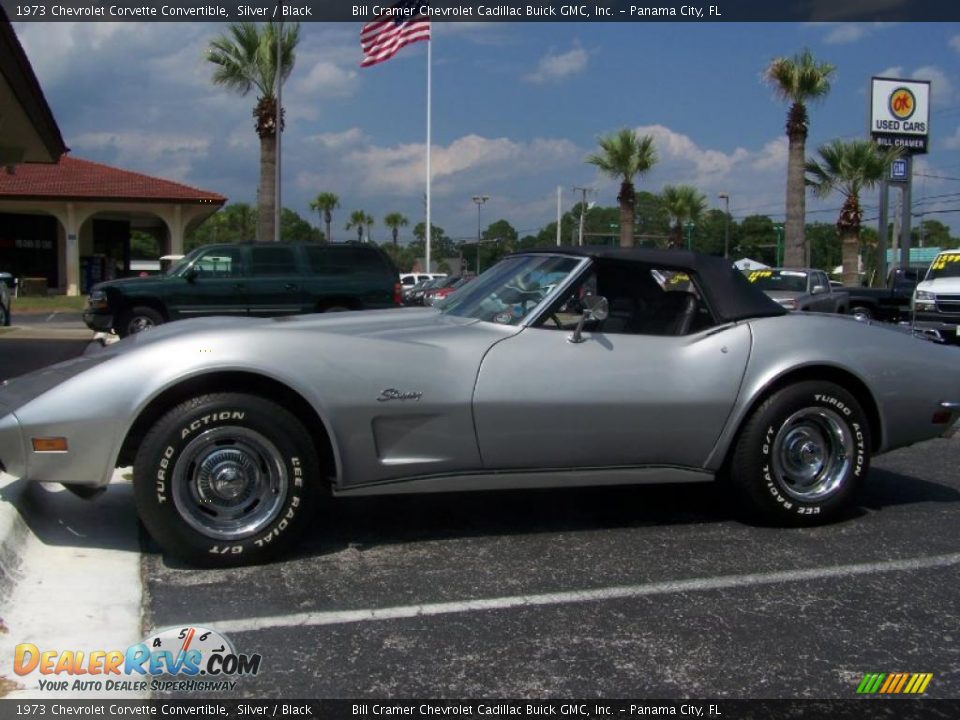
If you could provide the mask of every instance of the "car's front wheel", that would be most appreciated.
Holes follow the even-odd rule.
[[[11,321],[10,318],[10,314],[6,307],[0,301],[0,327],[9,326]]]
[[[856,398],[842,387],[830,382],[806,381],[785,387],[774,393],[757,408],[745,424],[735,447],[730,470],[731,480],[751,509],[765,521],[786,525],[814,524],[831,519],[848,507],[869,466],[870,439],[868,419]]]
[[[312,518],[319,494],[319,465],[313,443],[300,421],[284,408],[264,398],[244,394],[226,393],[196,397],[173,408],[154,425],[142,442],[134,463],[134,493],[139,516],[154,539],[166,550],[196,565],[227,566],[261,563],[273,558],[289,547]]]
[[[853,316],[856,319],[862,321],[867,321],[872,320],[874,316],[872,311],[869,307],[863,306],[856,306],[849,310],[849,314]]]
[[[144,306],[138,306],[122,312],[118,320],[116,329],[117,333],[121,338],[144,331],[164,323],[164,319],[160,312],[152,308]]]

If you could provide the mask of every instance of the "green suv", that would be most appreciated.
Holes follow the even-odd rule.
[[[400,288],[398,270],[388,256],[376,246],[357,243],[325,244],[291,244],[270,242],[208,245],[195,249],[162,275],[121,279],[98,283],[91,289],[83,319],[87,326],[96,331],[113,331],[123,337],[169,321],[192,317],[215,315],[273,316],[315,312],[387,308],[400,305]]]

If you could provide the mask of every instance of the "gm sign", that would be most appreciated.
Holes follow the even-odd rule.
[[[930,81],[920,81],[873,77],[871,89],[871,106],[870,129],[871,136],[880,146],[895,146],[903,148],[905,153],[916,154],[926,153],[928,144]]]

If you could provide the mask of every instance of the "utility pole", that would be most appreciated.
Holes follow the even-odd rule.
[[[581,202],[581,209],[579,227],[579,232],[578,245],[583,246],[584,229],[586,205],[586,197],[588,192],[594,192],[593,188],[574,186],[573,190],[581,192],[582,199]]]

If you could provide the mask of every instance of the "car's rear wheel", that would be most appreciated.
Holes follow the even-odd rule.
[[[745,424],[735,447],[730,470],[731,480],[755,515],[768,522],[792,525],[816,524],[831,519],[848,507],[869,466],[870,435],[867,417],[854,396],[833,382],[806,381],[785,387],[774,393],[757,408]]]
[[[0,302],[0,327],[10,325],[10,314],[6,307]]]
[[[848,313],[858,320],[863,321],[868,321],[873,319],[873,312],[869,307],[863,306],[854,306]]]
[[[256,396],[227,393],[202,396],[182,403],[163,416],[146,435],[137,454],[134,467],[134,489],[138,513],[149,532],[164,549],[192,563],[208,566],[228,566],[266,562],[291,546],[313,515],[319,494],[319,465],[311,438],[297,418],[276,403]]]
[[[117,333],[121,338],[144,331],[164,323],[164,319],[160,312],[152,308],[144,306],[137,306],[125,311],[120,315],[116,329]]]

